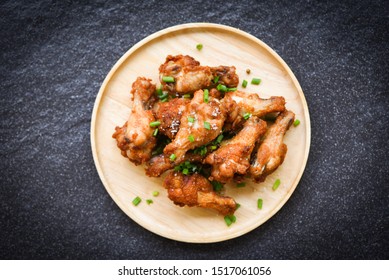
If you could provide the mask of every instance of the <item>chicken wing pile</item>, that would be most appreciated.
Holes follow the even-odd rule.
[[[237,89],[239,79],[234,66],[219,66],[215,67],[203,66],[193,58],[187,55],[169,55],[159,69],[159,86],[153,84],[151,80],[140,76],[132,85],[133,106],[129,117],[122,127],[116,127],[113,135],[122,154],[136,165],[144,164],[147,177],[158,177],[167,171],[171,170],[164,180],[163,186],[167,189],[169,199],[179,206],[195,206],[212,209],[223,215],[232,215],[237,208],[237,204],[232,197],[223,196],[221,190],[224,184],[231,182],[242,182],[243,178],[250,177],[255,182],[262,182],[283,163],[288,148],[283,142],[284,135],[294,121],[295,114],[285,108],[285,99],[279,95],[263,100],[255,93],[246,93]]]

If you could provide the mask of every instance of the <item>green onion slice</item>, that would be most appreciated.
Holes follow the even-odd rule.
[[[244,182],[240,182],[242,183],[239,183],[236,185],[238,188],[245,187],[246,183]]]
[[[205,121],[204,122],[204,128],[208,130],[212,129],[211,128],[210,123]]]
[[[225,92],[229,90],[228,89],[225,85],[219,84],[217,86],[217,90]]]
[[[136,206],[142,201],[140,197],[138,196],[134,198],[132,202],[134,206],[135,205]]]
[[[156,127],[160,125],[162,123],[159,121],[154,121],[150,123],[150,127]]]
[[[171,161],[174,161],[176,159],[176,155],[175,154],[171,154],[170,157],[169,157]]]
[[[208,89],[205,89],[203,93],[203,101],[206,103],[210,102],[209,101],[209,93]]]
[[[294,126],[295,127],[299,125],[300,124],[300,120],[296,119],[293,124]]]
[[[157,197],[159,194],[159,192],[157,191],[153,191],[152,195],[155,197]]]
[[[163,82],[169,83],[173,83],[175,81],[174,77],[170,76],[163,76],[162,79]]]
[[[243,88],[246,88],[248,83],[248,81],[247,80],[243,80],[242,85]]]
[[[218,82],[220,78],[220,76],[215,76],[213,80],[213,81],[215,84],[218,83]]]
[[[188,122],[193,123],[194,123],[195,119],[195,118],[188,116],[187,118]]]
[[[251,113],[245,113],[243,116],[243,117],[246,121],[248,119],[253,115]]]
[[[199,51],[203,48],[203,45],[200,43],[201,44],[197,44],[196,47]]]
[[[272,188],[274,192],[278,187],[279,187],[281,182],[280,179],[276,179],[276,180],[273,185]]]
[[[153,203],[153,200],[151,199],[147,199],[146,202],[148,205],[149,205]]]
[[[258,85],[261,83],[261,79],[257,78],[253,78],[251,81],[251,84]]]
[[[263,203],[263,199],[259,198],[258,197],[257,204],[258,209],[262,209]]]
[[[156,128],[153,133],[154,138],[156,135],[157,137],[158,132],[158,128]]]
[[[224,137],[224,136],[225,135],[221,134],[217,137],[216,141],[219,145],[221,142]]]
[[[188,140],[191,142],[194,142],[195,140],[194,136],[191,134],[188,136]]]

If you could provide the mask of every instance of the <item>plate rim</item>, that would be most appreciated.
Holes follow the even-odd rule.
[[[147,36],[135,44],[123,54],[110,70],[101,85],[95,100],[92,113],[90,132],[91,149],[95,166],[101,181],[108,193],[115,203],[129,218],[148,231],[158,235],[172,240],[189,243],[213,243],[220,242],[236,238],[250,232],[265,223],[279,211],[291,197],[298,185],[305,170],[308,160],[311,142],[311,125],[309,112],[307,102],[305,96],[299,83],[293,72],[283,59],[274,50],[261,40],[247,32],[231,26],[221,24],[200,22],[188,23],[176,25],[155,32]],[[97,155],[96,142],[96,121],[100,106],[101,101],[106,88],[118,68],[135,52],[144,45],[157,38],[172,32],[181,31],[187,29],[205,29],[210,28],[222,30],[235,33],[254,41],[269,52],[285,70],[291,79],[298,92],[299,97],[301,101],[305,117],[306,133],[306,144],[302,163],[298,174],[291,187],[284,197],[279,202],[268,214],[262,222],[258,224],[253,223],[252,227],[247,227],[244,232],[238,231],[231,235],[205,240],[201,238],[193,239],[185,239],[165,234],[149,229],[140,222],[127,214],[127,210],[119,199],[113,193],[105,177]]]

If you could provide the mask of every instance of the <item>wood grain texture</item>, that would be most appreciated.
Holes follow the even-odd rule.
[[[116,63],[103,82],[95,102],[91,126],[91,139],[93,156],[98,173],[107,191],[121,209],[132,219],[145,228],[159,235],[179,241],[199,243],[217,242],[240,236],[258,227],[276,213],[287,201],[295,189],[305,168],[309,152],[311,132],[308,108],[301,88],[293,73],[282,59],[267,45],[255,37],[237,29],[228,26],[206,23],[191,23],[168,28],[151,35],[136,44]],[[226,184],[226,195],[232,196],[241,206],[236,212],[237,222],[227,227],[222,217],[210,210],[175,206],[166,196],[166,192],[162,185],[163,178],[150,178],[146,176],[142,166],[135,166],[122,156],[111,136],[116,125],[122,126],[127,119],[131,108],[130,93],[132,83],[139,76],[151,78],[154,83],[158,83],[158,68],[169,54],[188,54],[204,65],[214,66],[223,65],[235,66],[241,82],[244,78],[250,82],[253,77],[262,78],[260,86],[249,84],[245,90],[239,86],[240,91],[259,93],[260,97],[283,96],[287,101],[286,107],[294,112],[301,122],[299,126],[290,128],[285,137],[288,150],[284,163],[260,185],[248,181],[244,188],[236,188],[234,184]],[[275,192],[271,186],[278,177],[281,181],[281,185]],[[137,195],[144,200],[136,207],[131,202]],[[257,198],[263,198],[263,209],[257,209]],[[159,197],[151,197],[154,190],[160,191]],[[196,49],[197,43],[202,43],[204,47],[201,51]],[[146,199],[153,199],[154,204],[146,205]],[[245,69],[250,69],[251,73],[247,74]]]

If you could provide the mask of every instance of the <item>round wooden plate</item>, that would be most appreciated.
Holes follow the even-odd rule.
[[[170,239],[187,242],[201,243],[216,242],[238,237],[258,227],[276,213],[287,201],[295,189],[302,175],[307,161],[310,144],[310,120],[306,101],[299,83],[286,63],[267,45],[253,36],[235,28],[222,25],[206,23],[192,23],[171,27],[150,35],[135,45],[121,57],[104,80],[95,102],[91,126],[91,141],[94,160],[99,175],[107,191],[121,209],[133,220],[150,231]],[[241,82],[244,78],[250,82],[254,76],[263,79],[260,85],[249,85],[244,89],[239,85],[239,89],[249,93],[255,92],[265,99],[271,96],[283,96],[287,103],[286,107],[294,112],[301,123],[296,127],[292,126],[287,133],[284,140],[288,147],[288,151],[284,163],[260,185],[249,181],[244,188],[237,188],[235,184],[226,185],[226,195],[232,196],[241,206],[235,213],[237,221],[228,228],[222,216],[211,210],[176,206],[167,197],[166,192],[162,185],[163,178],[150,178],[146,176],[142,166],[135,166],[126,158],[121,155],[112,136],[115,126],[122,126],[128,118],[132,104],[130,97],[131,85],[139,75],[150,78],[158,84],[158,68],[169,54],[186,54],[192,56],[203,65],[213,66],[224,65],[235,66]],[[277,191],[272,190],[272,186],[277,177],[282,181]],[[132,201],[138,195],[143,201],[137,206],[132,205]],[[257,208],[257,198],[263,198],[263,206],[261,210]],[[195,48],[198,43],[204,44],[201,52]],[[159,191],[160,195],[156,198],[152,196],[153,191]],[[148,205],[145,199],[152,199],[153,203]],[[245,69],[250,69],[251,73],[247,74]]]

